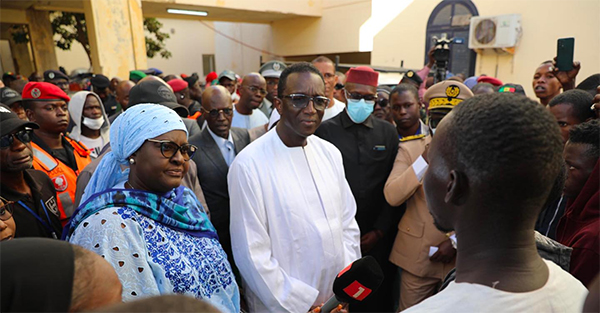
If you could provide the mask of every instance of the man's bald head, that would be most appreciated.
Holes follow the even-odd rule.
[[[244,76],[242,80],[242,86],[249,86],[255,84],[261,84],[261,83],[266,85],[266,81],[263,76],[258,73],[254,72],[253,72]]]
[[[117,84],[116,91],[116,99],[123,109],[124,110],[126,110],[128,106],[129,100],[129,93],[131,89],[136,84],[132,81],[128,80],[123,80],[125,81],[121,81]]]
[[[220,85],[215,85],[207,88],[202,95],[202,105],[205,118],[208,128],[217,136],[227,139],[229,136],[233,114],[233,109],[232,100],[229,91],[224,87]]]
[[[230,106],[232,101],[229,91],[224,87],[220,85],[215,85],[207,88],[202,94],[202,107],[207,111],[211,111],[209,110],[215,109],[215,105],[220,106],[219,104],[224,104]]]
[[[266,86],[266,80],[258,73],[250,73],[243,77],[240,92],[240,100],[236,106],[236,110],[241,113],[246,115],[251,114],[252,110],[258,108],[261,104],[263,100],[267,93]]]

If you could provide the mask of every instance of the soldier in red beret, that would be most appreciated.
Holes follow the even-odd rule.
[[[34,159],[33,165],[35,169],[43,171],[52,179],[58,195],[58,203],[61,221],[64,227],[75,208],[73,204],[75,195],[76,181],[79,172],[91,161],[89,149],[82,144],[70,138],[64,134],[69,124],[69,114],[66,106],[70,99],[65,92],[55,85],[43,82],[30,82],[24,88],[22,96],[24,108],[30,121],[37,123],[41,128],[34,130],[32,144]]]
[[[177,79],[168,80],[167,84],[171,86],[179,104],[187,108],[189,112],[188,118],[197,119],[201,114],[201,107],[200,103],[192,99],[190,95],[189,83],[182,79]]]
[[[384,198],[383,189],[386,181],[392,169],[398,149],[398,133],[391,123],[377,118],[372,115],[377,97],[378,73],[369,67],[361,66],[348,70],[345,84],[347,103],[347,107],[339,114],[321,124],[315,134],[336,146],[342,154],[345,174],[355,199],[357,208],[355,217],[360,229],[362,255],[372,255],[378,262],[384,272],[385,280],[377,293],[359,305],[353,305],[351,310],[361,312],[389,312],[393,310],[392,284],[397,268],[388,259],[397,230],[401,209],[390,206]]]

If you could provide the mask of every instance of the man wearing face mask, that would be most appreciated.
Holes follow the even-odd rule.
[[[361,248],[363,255],[372,255],[378,261],[384,272],[385,279],[379,291],[359,306],[352,305],[351,311],[370,311],[377,312],[393,310],[391,284],[395,275],[395,268],[388,260],[401,210],[390,206],[385,200],[383,190],[387,178],[392,168],[398,149],[398,135],[392,124],[372,116],[377,95],[378,73],[369,67],[362,66],[349,69],[345,85],[347,105],[343,112],[321,124],[315,134],[336,146],[342,152],[345,174],[357,205],[356,218],[361,234]]]
[[[101,100],[97,94],[87,91],[80,91],[73,95],[68,106],[69,113],[75,125],[69,135],[72,139],[77,140],[84,144],[91,152],[91,159],[97,158],[101,150],[109,141],[109,133],[110,125],[107,114],[106,114]]]

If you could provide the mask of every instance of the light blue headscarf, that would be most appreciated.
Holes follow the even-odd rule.
[[[129,108],[123,113],[118,116],[111,126],[110,131],[110,143],[112,151],[105,154],[91,178],[82,196],[81,203],[83,203],[93,195],[108,189],[113,188],[116,184],[126,180],[129,174],[129,168],[128,157],[138,150],[147,139],[151,139],[174,130],[180,130],[185,131],[187,137],[187,130],[182,120],[176,112],[162,105],[154,104],[138,104]],[[122,165],[128,166],[124,171],[121,168]]]

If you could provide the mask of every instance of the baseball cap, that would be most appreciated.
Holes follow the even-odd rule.
[[[232,71],[230,70],[226,70],[222,72],[218,75],[217,81],[219,81],[224,77],[229,79],[233,81],[236,81],[236,74]]]
[[[503,93],[515,93],[523,95],[526,95],[523,87],[519,84],[512,84],[508,83],[510,84],[505,84],[500,87],[499,86],[498,92]]]
[[[61,89],[57,86],[53,84],[46,82],[28,82],[23,89],[22,98],[23,101],[41,101],[62,100],[68,103],[70,101],[70,97]]]
[[[457,81],[450,81],[446,80],[433,85],[426,91],[423,97],[425,102],[429,102],[428,110],[443,109],[452,109],[462,101],[473,97],[472,91],[465,85]]]
[[[90,81],[92,85],[93,86],[97,88],[103,89],[109,87],[110,83],[110,80],[105,76],[101,74],[95,74],[91,77]]]
[[[193,73],[193,74],[187,77],[183,78],[183,80],[184,80],[188,83],[188,87],[191,86],[193,86],[199,79],[199,77],[197,73]]]
[[[22,98],[20,94],[14,90],[8,87],[5,87],[0,89],[0,102],[8,106],[9,106],[16,102],[21,101],[22,101]]]
[[[17,79],[17,76],[12,72],[5,72],[2,76],[2,80],[10,79],[15,80]]]
[[[190,114],[187,108],[177,103],[177,100],[175,95],[163,82],[155,80],[146,80],[148,81],[143,81],[131,88],[129,95],[129,106],[145,103],[155,103],[163,105],[177,112],[178,115],[182,117],[186,117]]]
[[[35,129],[39,128],[38,124],[28,121],[22,120],[12,111],[10,109],[6,104],[0,103],[0,137],[9,134],[18,129],[22,127],[27,127]]]
[[[69,81],[69,77],[63,73],[57,70],[48,70],[43,73],[44,78],[44,82],[48,82],[55,79],[64,79],[68,81]]]
[[[263,77],[268,78],[279,78],[282,72],[287,68],[286,64],[280,61],[269,61],[262,65],[259,71],[259,72]]]

